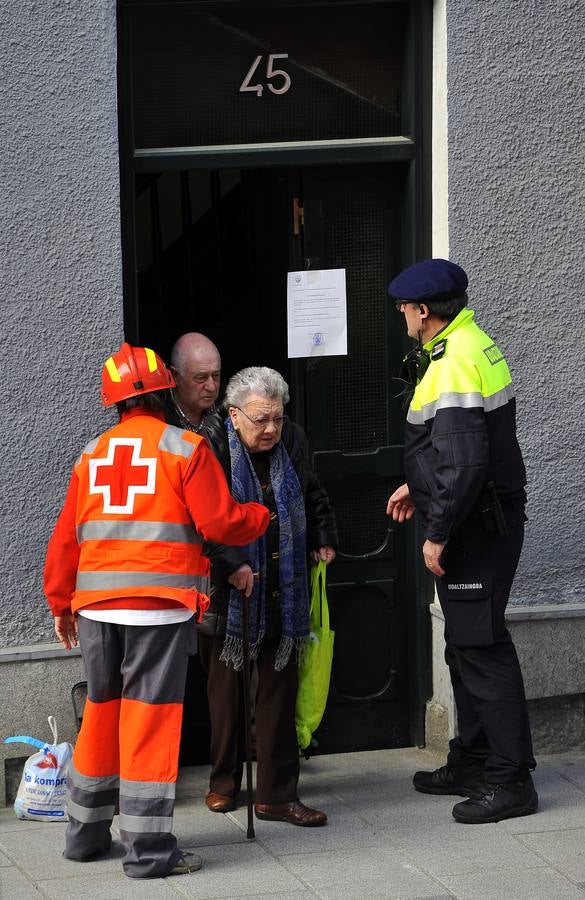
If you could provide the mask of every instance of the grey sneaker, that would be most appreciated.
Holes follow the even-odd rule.
[[[195,872],[202,868],[203,862],[201,857],[191,851],[183,850],[181,852],[181,857],[167,876],[181,875]]]

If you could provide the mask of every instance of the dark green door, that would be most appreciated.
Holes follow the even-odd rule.
[[[316,467],[331,496],[340,526],[341,550],[329,573],[329,593],[337,636],[330,705],[318,736],[322,750],[395,746],[420,742],[427,680],[425,618],[430,585],[419,582],[421,571],[413,524],[389,531],[385,513],[386,497],[401,478],[402,409],[396,376],[406,343],[400,318],[387,301],[384,285],[404,265],[430,254],[430,137],[432,82],[432,3],[428,0],[294,0],[290,2],[118,0],[121,191],[126,336],[131,342],[150,345],[166,356],[179,334],[193,329],[207,333],[220,347],[226,376],[247,365],[265,364],[280,370],[291,385],[291,413],[307,429]],[[348,356],[307,360],[287,359],[286,278],[288,271],[335,267],[347,270]],[[194,660],[187,694],[183,762],[203,761],[208,745],[203,676]]]
[[[322,752],[402,746],[413,742],[413,699],[420,676],[419,637],[414,627],[416,593],[408,554],[414,544],[411,527],[392,529],[384,512],[388,495],[401,480],[403,411],[396,376],[405,347],[403,324],[386,295],[387,280],[401,265],[402,210],[408,181],[408,163],[281,168],[204,170],[158,173],[137,182],[137,207],[142,213],[138,280],[141,297],[139,311],[140,339],[166,355],[177,336],[187,330],[203,330],[220,346],[226,377],[246,365],[267,364],[282,371],[291,386],[291,415],[306,429],[316,470],[328,490],[340,528],[339,556],[329,571],[329,597],[336,636],[333,678],[327,713],[316,739]],[[286,342],[286,272],[305,269],[342,268],[347,272],[348,355],[289,361]],[[207,745],[206,724],[199,711],[204,697],[198,665],[194,662],[189,693],[189,739],[198,752],[185,751],[184,759],[201,759]]]
[[[387,297],[385,287],[400,258],[401,212],[405,173],[400,166],[369,165],[309,168],[298,171],[303,226],[296,239],[292,268],[344,268],[346,272],[348,328],[348,355],[308,359],[293,364],[297,408],[304,401],[304,423],[314,455],[314,465],[330,496],[336,512],[340,535],[339,557],[330,569],[328,591],[336,635],[333,677],[327,713],[317,736],[320,749],[326,752],[400,746],[410,743],[409,696],[415,661],[408,653],[408,609],[415,599],[398,561],[404,536],[390,527],[385,511],[387,497],[402,478],[402,413],[399,382],[394,380],[404,348],[403,326]]]

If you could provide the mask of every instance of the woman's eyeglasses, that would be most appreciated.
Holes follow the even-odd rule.
[[[267,416],[253,417],[249,416],[242,408],[236,407],[248,420],[254,427],[261,429],[265,429],[268,425],[273,424],[277,429],[282,427],[283,423],[289,418],[286,415],[278,416],[271,418]]]

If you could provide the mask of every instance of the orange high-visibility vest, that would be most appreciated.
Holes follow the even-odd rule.
[[[209,586],[209,562],[202,552],[202,538],[198,534],[183,500],[182,484],[191,460],[203,437],[168,425],[158,418],[142,415],[127,417],[119,424],[86,446],[74,468],[80,482],[77,503],[76,527],[80,553],[72,611],[101,601],[130,597],[159,597],[177,601],[194,610],[207,607]]]

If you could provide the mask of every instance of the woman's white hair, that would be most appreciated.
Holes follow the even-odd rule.
[[[252,393],[270,400],[281,400],[283,406],[287,404],[290,398],[288,385],[280,373],[273,369],[266,367],[248,367],[241,370],[230,378],[225,392],[224,407],[241,407]]]

